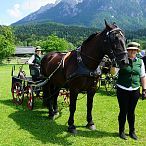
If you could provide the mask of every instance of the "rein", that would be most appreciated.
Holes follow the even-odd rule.
[[[46,84],[54,74],[60,67],[62,65],[63,61],[62,59],[59,63],[59,64],[55,69],[44,81],[37,84],[32,85],[35,87],[35,88],[40,87]]]

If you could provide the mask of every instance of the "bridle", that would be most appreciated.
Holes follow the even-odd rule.
[[[117,27],[107,32],[106,35],[104,42],[108,44],[106,45],[110,46],[109,49],[109,51],[110,57],[112,61],[116,61],[116,58],[119,56],[128,54],[127,50],[123,50],[125,51],[119,53],[115,52],[114,51],[112,48],[112,44],[116,44],[118,41],[118,36],[121,35],[119,36],[123,37],[124,42],[126,40],[122,31],[119,27]]]
[[[110,46],[108,51],[109,51],[110,56],[109,56],[112,62],[112,64],[116,62],[116,58],[119,56],[128,54],[127,50],[125,50],[119,53],[115,52],[114,51],[112,48],[113,46],[112,45],[117,43],[118,42],[116,38],[118,38],[117,34],[118,35],[119,35],[123,37],[123,38],[125,42],[125,38],[124,35],[122,31],[119,27],[117,27],[111,30],[106,32],[106,36],[104,42],[107,43],[108,46]],[[88,55],[83,53],[80,48],[79,50],[76,50],[80,53],[79,54],[84,56],[91,60],[92,60],[92,61],[97,63],[97,59],[94,58]],[[80,57],[80,59],[82,59],[81,56]],[[105,49],[107,49],[106,47]]]

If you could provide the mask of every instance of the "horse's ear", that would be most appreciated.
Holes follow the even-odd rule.
[[[108,23],[107,22],[104,18],[105,24],[107,27]]]
[[[116,22],[113,22],[113,25],[116,25]]]
[[[105,21],[105,25],[107,29],[110,29],[110,27],[106,20],[103,21]]]
[[[117,22],[113,22],[113,25],[117,27],[118,27],[116,23]]]

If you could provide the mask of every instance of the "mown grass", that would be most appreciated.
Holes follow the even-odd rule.
[[[68,145],[75,146],[146,146],[146,101],[139,100],[136,110],[136,132],[139,139],[135,141],[128,137],[128,140],[121,140],[118,136],[118,124],[117,119],[119,111],[117,101],[115,96],[107,96],[104,89],[101,88],[94,98],[93,119],[97,129],[96,131],[91,131],[85,128],[86,122],[86,96],[80,93],[77,103],[77,109],[75,115],[75,123],[78,132],[77,135],[72,135],[67,132],[67,122],[69,114],[69,109],[67,105],[63,102],[63,97],[59,97],[59,102],[60,116],[54,121],[48,121],[48,113],[47,109],[42,107],[42,101],[36,98],[34,109],[32,112],[27,109],[26,100],[21,106],[17,106],[12,102],[11,89],[11,65],[0,65],[0,75],[1,79],[0,84],[0,137],[0,145],[5,146],[70,146]],[[128,135],[128,125],[126,122],[126,132]],[[28,66],[24,66],[24,67],[28,74]]]

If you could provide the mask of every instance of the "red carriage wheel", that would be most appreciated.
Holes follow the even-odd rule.
[[[31,111],[33,109],[34,101],[32,87],[31,86],[27,86],[27,95],[28,103],[28,107]]]
[[[12,90],[11,90],[13,98],[13,102],[17,105],[21,105],[23,101],[24,94],[22,84],[19,82],[15,82],[12,86]]]

